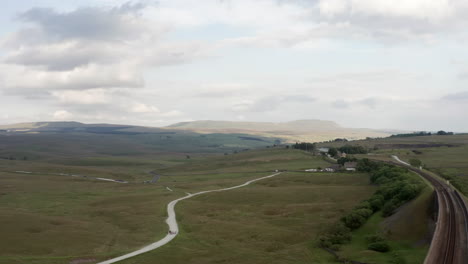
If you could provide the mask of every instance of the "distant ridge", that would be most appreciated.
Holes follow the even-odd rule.
[[[345,128],[332,121],[320,120],[311,119],[313,120],[299,120],[287,122],[255,122],[233,121],[215,121],[209,120],[186,122],[182,122],[160,128],[128,125],[100,124],[86,124],[72,121],[64,122],[36,122],[7,125],[0,126],[0,130],[11,132],[24,133],[43,133],[47,132],[56,133],[80,133],[121,134],[132,135],[146,133],[157,133],[161,134],[174,133],[192,133],[211,134],[215,133],[224,134],[242,134],[279,139],[283,142],[292,143],[300,141],[317,142],[332,140],[339,138],[345,138],[349,140],[363,139],[367,137],[386,137],[392,134],[385,131],[367,129]]]
[[[209,120],[185,122],[178,123],[165,127],[169,129],[185,130],[200,133],[242,133],[260,136],[281,138],[284,142],[290,142],[305,141],[314,142],[332,140],[337,138],[358,139],[362,139],[368,137],[386,137],[391,134],[381,131],[369,129],[365,129],[345,128],[332,121],[311,119],[312,120],[299,120],[287,122],[255,122],[233,121],[215,121]]]
[[[332,121],[316,120],[301,120],[286,122],[279,123],[267,122],[253,122],[231,121],[219,121],[204,120],[200,121],[184,122],[174,124],[166,127],[170,128],[187,129],[217,129],[221,130],[226,129],[240,129],[262,131],[285,131],[294,130],[298,131],[325,130],[330,130],[339,129],[343,128],[336,123]]]

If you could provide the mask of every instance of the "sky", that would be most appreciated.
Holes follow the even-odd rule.
[[[304,119],[332,120],[343,126],[387,129],[468,131],[468,30],[468,0],[168,0],[150,1],[86,0],[75,1],[59,0],[23,0],[3,2],[0,17],[0,124],[42,121],[79,121],[87,123],[106,123],[163,126],[182,121],[206,120],[255,121],[280,122]]]

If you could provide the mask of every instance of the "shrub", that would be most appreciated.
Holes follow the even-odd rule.
[[[356,229],[360,227],[365,223],[366,220],[367,219],[360,214],[359,214],[354,211],[342,218],[342,220],[346,227],[350,228],[351,230]]]
[[[384,196],[378,194],[374,194],[369,200],[370,209],[374,211],[372,212],[375,212],[379,210],[383,207],[385,201]]]
[[[365,239],[366,237],[367,242],[371,243],[384,242],[385,240],[385,238],[380,234],[376,233],[376,234],[366,236]]]
[[[389,244],[388,246],[387,242],[381,241],[383,242],[375,242],[368,245],[368,249],[371,250],[379,252],[388,252],[390,249]]]
[[[369,209],[365,208],[367,209],[361,208],[363,209],[358,209],[354,210],[355,213],[363,217],[367,220],[373,213],[374,212],[370,209]]]
[[[399,204],[396,203],[395,200],[391,200],[391,201],[386,202],[382,209],[382,215],[385,217],[387,217],[393,214],[395,210],[399,207]]]
[[[421,160],[412,158],[412,159],[409,160],[409,162],[412,166],[417,167],[423,166],[422,165],[422,164]]]
[[[351,241],[351,230],[342,223],[337,223],[339,224],[334,225],[328,230],[326,234],[322,235],[319,239],[319,242],[320,246],[333,249],[333,245],[338,245],[346,243],[350,241]]]

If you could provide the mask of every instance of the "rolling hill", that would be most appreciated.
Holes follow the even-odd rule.
[[[176,123],[165,128],[169,129],[186,130],[201,133],[241,133],[267,137],[276,137],[282,139],[283,141],[291,143],[299,141],[309,141],[313,142],[331,140],[338,138],[346,138],[351,140],[362,139],[368,137],[386,137],[392,133],[377,130],[356,128],[345,128],[332,121],[316,120],[300,120],[280,123],[266,122],[241,122],[219,121],[207,121],[199,121]]]

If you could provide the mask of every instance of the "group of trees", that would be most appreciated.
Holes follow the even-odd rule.
[[[343,165],[347,162],[356,162],[357,160],[356,158],[352,157],[340,157],[337,161],[337,163],[343,166],[345,166]]]
[[[358,162],[357,170],[368,172],[372,175],[370,177],[371,183],[378,184],[379,188],[373,197],[379,197],[378,199],[383,198],[382,214],[386,217],[394,213],[395,209],[396,209],[406,202],[413,199],[418,196],[425,185],[418,179],[413,178],[407,169],[395,166],[372,161],[367,159],[363,159]]]
[[[344,146],[337,148],[329,148],[328,153],[330,156],[334,157],[338,155],[338,152],[349,154],[365,154],[369,151],[367,149],[362,146],[344,145],[346,146]]]
[[[408,170],[395,166],[369,160],[370,159],[360,159],[357,168],[360,171],[369,173],[371,183],[379,185],[379,189],[368,199],[362,202],[346,215],[340,219],[340,222],[319,238],[319,242],[320,246],[337,250],[341,245],[350,241],[351,237],[351,231],[360,227],[376,212],[381,210],[384,217],[390,216],[400,206],[406,202],[417,197],[425,185],[419,180],[412,177]],[[389,247],[384,238],[374,236],[368,239],[368,248],[372,250],[384,252],[388,251]]]
[[[426,132],[424,131],[411,133],[407,133],[391,135],[390,137],[409,137],[422,136],[439,135],[454,135],[454,133],[452,132],[448,132],[441,130],[436,133]]]
[[[314,143],[303,142],[299,143],[296,142],[292,147],[295,149],[299,149],[301,150],[313,152],[316,148],[316,144]]]

